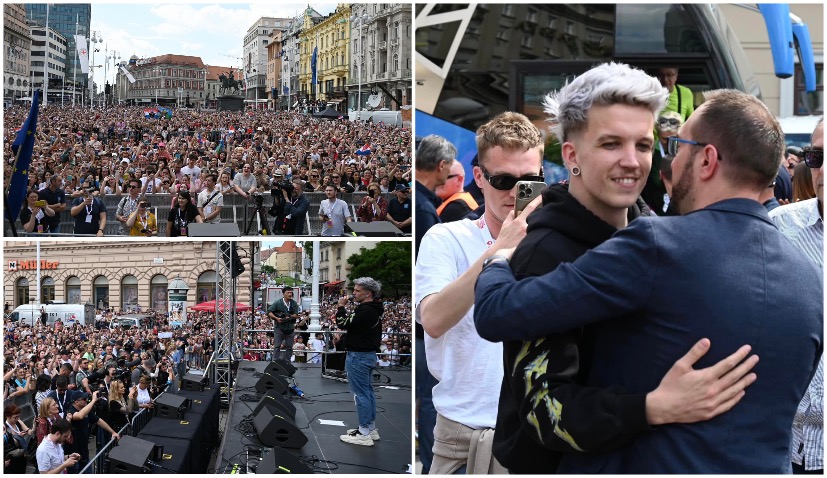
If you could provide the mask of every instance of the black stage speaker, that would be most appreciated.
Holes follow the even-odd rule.
[[[256,383],[255,387],[258,393],[265,393],[270,390],[273,390],[283,395],[288,393],[288,384],[285,378],[279,375],[267,372],[263,372]]]
[[[281,359],[277,359],[274,361],[269,363],[265,369],[265,372],[292,377],[296,371],[296,367],[288,361]]]
[[[360,222],[349,222],[345,224],[346,229],[361,237],[398,237],[403,235],[402,231],[397,228],[388,221],[375,221],[370,223]]]
[[[236,223],[219,223],[215,224],[205,223],[203,224],[189,224],[187,228],[188,230],[188,237],[240,237],[240,231]]]
[[[209,382],[209,377],[201,375],[191,374],[186,374],[183,378],[183,389],[190,391],[202,391],[211,384]]]
[[[300,461],[300,459],[287,451],[279,448],[273,448],[268,454],[263,457],[256,470],[256,474],[304,474],[308,475],[313,474],[313,470],[307,465]]]
[[[253,420],[260,442],[268,447],[301,448],[308,442],[308,438],[296,425],[290,418],[282,415],[272,414],[266,406],[254,416]]]
[[[159,418],[171,418],[173,419],[184,418],[185,410],[191,408],[191,401],[185,397],[169,393],[164,393],[157,398],[155,402],[155,415]]]
[[[272,390],[269,390],[258,403],[252,413],[254,417],[262,408],[267,407],[271,409],[271,412],[278,414],[287,414],[291,419],[295,420],[296,409],[294,404],[286,397]]]
[[[109,453],[108,457],[110,466],[109,473],[114,474],[138,474],[143,473],[148,460],[157,458],[162,452],[162,447],[157,447],[155,443],[145,440],[126,435],[118,441],[118,446],[115,446]]]

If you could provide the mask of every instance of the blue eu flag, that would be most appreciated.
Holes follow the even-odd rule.
[[[40,93],[38,89],[33,96],[30,113],[12,144],[12,152],[16,156],[6,199],[6,213],[10,222],[14,222],[18,216],[26,196],[29,172],[35,138]]]
[[[315,86],[317,82],[317,55],[318,51],[316,46],[314,48],[311,59],[311,70],[312,70],[311,89],[315,92]]]

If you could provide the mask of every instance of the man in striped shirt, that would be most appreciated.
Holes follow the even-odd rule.
[[[805,150],[804,156],[807,166],[811,168],[813,186],[818,197],[780,207],[770,211],[769,215],[782,233],[787,237],[810,258],[820,272],[823,268],[823,215],[824,207],[823,184],[823,160],[824,126],[822,117],[812,135],[811,147]],[[823,360],[821,360],[809,386],[795,414],[792,433],[791,456],[793,472],[797,474],[823,474]]]

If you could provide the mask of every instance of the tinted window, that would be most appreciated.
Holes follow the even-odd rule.
[[[616,25],[616,54],[645,53],[708,53],[708,48],[694,22],[691,14],[681,5],[659,4],[633,5],[629,4],[619,4],[617,8]]]

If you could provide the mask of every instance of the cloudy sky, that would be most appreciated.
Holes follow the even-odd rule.
[[[214,4],[192,3],[156,3],[134,4],[110,3],[92,3],[91,30],[99,32],[104,42],[98,45],[100,52],[95,53],[94,64],[101,64],[108,50],[110,55],[115,51],[124,61],[134,54],[142,58],[166,54],[177,54],[199,56],[206,64],[240,68],[245,33],[259,17],[266,16],[281,18],[293,18],[307,7],[307,3],[286,3],[274,2],[269,4],[229,3]],[[336,3],[310,3],[320,14],[327,15],[335,10]],[[114,78],[113,63],[110,59],[107,70],[107,78],[111,83]]]

